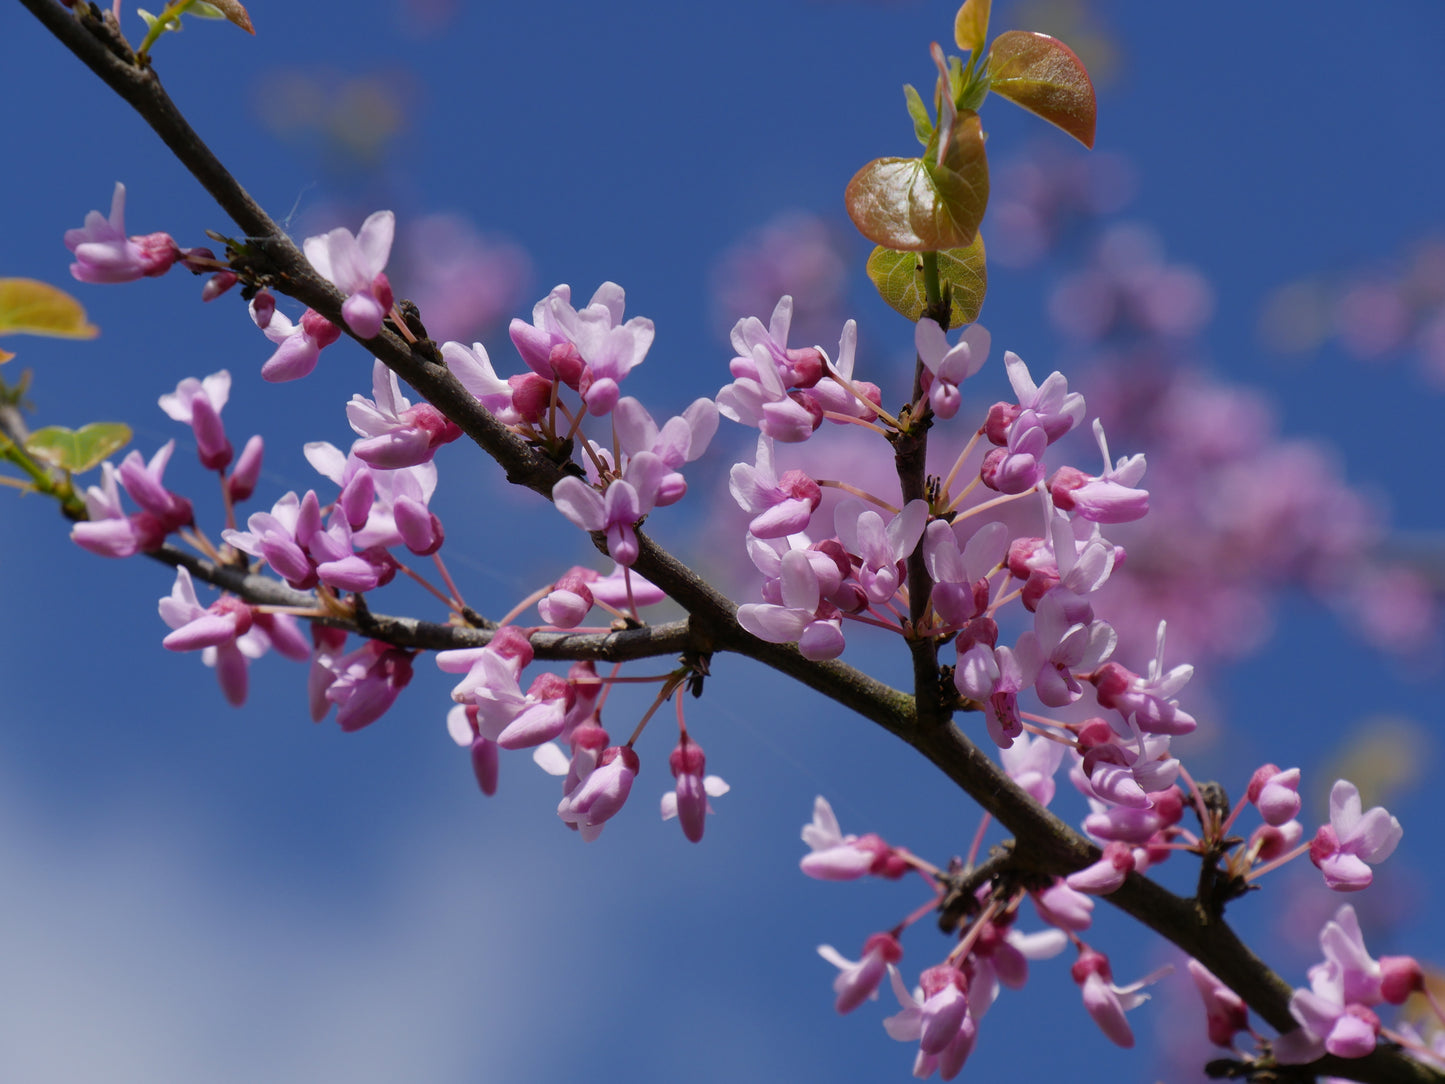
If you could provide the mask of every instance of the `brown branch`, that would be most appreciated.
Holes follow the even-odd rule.
[[[567,651],[614,650],[618,659],[663,653],[652,649],[665,642],[668,650],[729,651],[746,656],[799,681],[907,741],[1016,836],[1015,866],[1060,876],[1082,867],[1099,856],[1094,845],[1028,796],[955,725],[928,708],[925,726],[912,699],[845,664],[806,661],[793,646],[761,642],[737,625],[734,605],[681,562],[640,533],[641,553],[634,567],[689,611],[687,622],[605,635],[595,644],[577,634],[538,634],[533,641],[544,658],[543,644],[559,658],[588,657]],[[195,176],[268,262],[280,288],[344,329],[339,292],[314,272],[296,245],[235,180],[183,118],[150,68],[138,66],[95,9],[66,10],[53,0],[20,0],[50,31],[147,121],[174,155]],[[1131,874],[1126,884],[1107,899],[1196,958],[1239,993],[1258,1014],[1278,1030],[1294,1027],[1286,1007],[1291,989],[1241,942],[1225,923],[1207,919],[1193,901],[1179,898],[1146,878]],[[508,480],[549,497],[561,468],[504,427],[469,394],[443,365],[386,329],[364,346],[444,413],[505,469]],[[1325,1058],[1310,1068],[1317,1072],[1377,1084],[1440,1084],[1445,1075],[1383,1046],[1364,1059]],[[264,577],[222,568],[168,547],[157,559],[187,566],[194,575],[256,601],[304,596]],[[401,618],[373,618],[387,634],[379,637],[406,646],[472,646],[486,642],[487,633]]]

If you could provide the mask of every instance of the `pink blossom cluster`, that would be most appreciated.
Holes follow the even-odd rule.
[[[999,753],[1008,776],[1043,806],[1055,798],[1054,778],[1066,754],[1073,762],[1069,777],[1093,811],[1083,819],[1084,831],[1101,845],[1101,857],[1091,866],[1041,884],[1004,875],[985,878],[965,897],[951,894],[974,868],[974,856],[939,867],[873,834],[843,834],[830,805],[821,795],[801,836],[810,849],[800,862],[803,873],[820,880],[843,881],[873,876],[896,880],[914,871],[929,885],[931,900],[888,930],[869,935],[856,962],[825,944],[818,953],[840,970],[833,987],[837,1012],[849,1013],[875,997],[887,977],[902,1011],[883,1022],[893,1039],[919,1043],[913,1074],[953,1079],[977,1042],[983,1016],[1004,987],[1021,990],[1029,979],[1028,961],[1051,958],[1071,946],[1076,950],[1069,977],[1079,986],[1083,1007],[1107,1038],[1123,1048],[1135,1044],[1127,1013],[1148,999],[1143,991],[1162,971],[1130,984],[1116,985],[1108,956],[1083,937],[1092,924],[1093,897],[1117,891],[1131,872],[1142,872],[1182,849],[1202,854],[1207,840],[1183,827],[1182,815],[1192,803],[1208,840],[1225,838],[1243,809],[1255,807],[1262,821],[1245,842],[1234,838],[1224,874],[1242,885],[1313,849],[1299,842],[1299,770],[1263,765],[1251,778],[1244,802],[1221,821],[1190,782],[1190,798],[1171,782],[1180,767],[1155,765],[1167,790],[1138,794],[1139,803],[1112,805],[1096,796],[1100,773],[1089,734],[1108,735],[1103,719],[1078,727],[1077,745],[1029,733]],[[1407,956],[1373,962],[1364,951],[1353,909],[1345,906],[1320,934],[1327,962],[1310,970],[1311,989],[1296,991],[1290,1007],[1300,1029],[1272,1041],[1279,1063],[1308,1062],[1326,1053],[1358,1058],[1372,1050],[1382,1025],[1370,1007],[1386,1000],[1395,1005],[1424,986],[1420,966]],[[1335,853],[1358,863],[1383,861],[1399,837],[1399,824],[1379,807],[1362,816],[1354,786],[1339,780],[1330,821],[1315,838],[1345,839]],[[936,907],[956,923],[956,942],[942,961],[925,967],[911,991],[899,971],[904,930]],[[1237,1033],[1249,1029],[1246,1004],[1196,960],[1188,968],[1205,1005],[1204,1028],[1210,1042],[1233,1049]],[[1016,924],[1026,901],[1044,929],[1025,934]],[[1319,859],[1328,886],[1344,892],[1364,885],[1342,882]]]
[[[679,729],[659,810],[696,843],[727,784],[712,774],[684,719],[682,691],[706,674],[687,662],[660,682],[657,700],[622,743],[602,723],[609,690],[623,675],[580,660],[561,673],[536,667],[539,635],[627,630],[665,594],[633,570],[643,555],[640,521],[688,495],[684,469],[707,449],[721,416],[760,431],[751,460],[731,464],[729,492],[750,518],[741,545],[762,576],[759,600],[737,607],[737,624],[757,638],[826,662],[846,651],[845,627],[878,629],[941,653],[942,711],[977,715],[1012,783],[1043,807],[1052,803],[1061,766],[1088,808],[1081,822],[1099,857],[1064,877],[976,871],[977,849],[940,867],[873,834],[844,835],[827,801],[816,799],[802,872],[827,881],[919,874],[930,887],[924,906],[866,939],[857,962],[824,945],[840,1013],[874,998],[886,977],[900,1008],[883,1023],[891,1038],[917,1044],[914,1075],[956,1077],[975,1046],[983,1017],[1003,989],[1026,985],[1030,962],[1075,949],[1070,974],[1088,1014],[1113,1043],[1133,1045],[1128,1016],[1154,977],[1117,985],[1108,956],[1086,939],[1094,901],[1181,850],[1204,856],[1220,889],[1219,907],[1273,869],[1307,853],[1332,890],[1361,890],[1402,837],[1399,822],[1341,779],[1331,791],[1330,821],[1304,843],[1297,770],[1261,765],[1232,811],[1205,793],[1170,747],[1198,724],[1179,699],[1195,670],[1165,661],[1165,621],[1156,625],[1153,658],[1138,672],[1117,658],[1118,632],[1095,608],[1129,557],[1115,532],[1151,513],[1142,454],[1112,459],[1103,421],[1090,426],[1104,464],[1097,474],[1067,463],[1065,438],[1087,418],[1084,397],[1057,371],[1038,383],[1017,353],[1002,359],[1013,397],[969,412],[967,391],[990,353],[990,335],[976,324],[952,340],[930,320],[918,324],[913,399],[894,417],[876,386],[855,377],[857,327],[847,321],[834,359],[818,346],[790,346],[792,298],[783,296],[767,324],[748,316],[733,327],[729,384],[662,423],[620,387],[654,341],[652,321],[625,315],[625,291],[609,281],[580,309],[559,285],[510,329],[524,372],[502,378],[482,344],[443,343],[438,352],[458,382],[506,427],[569,466],[552,490],[552,503],[615,561],[609,575],[576,565],[525,599],[476,646],[438,652],[438,668],[458,677],[446,723],[486,794],[497,790],[502,751],[530,750],[534,763],[563,781],[557,817],[589,842],[625,807],[642,764],[636,744],[658,707],[673,702]],[[90,519],[74,528],[76,543],[109,557],[156,551],[177,535],[215,564],[253,574],[268,566],[307,605],[260,605],[228,594],[203,607],[185,566],[161,606],[168,650],[201,650],[232,703],[245,699],[248,661],[271,649],[308,665],[309,712],[352,732],[381,718],[411,679],[417,651],[371,635],[350,651],[346,629],[368,612],[367,596],[403,572],[427,585],[459,622],[477,625],[440,558],[446,532],[430,505],[439,483],[436,456],[461,430],[431,403],[410,401],[391,369],[375,362],[370,397],[355,395],[345,412],[356,437],[347,452],[325,441],[306,445],[307,459],[334,489],[286,493],[238,527],[234,507],[253,496],[261,465],[259,437],[236,458],[220,417],[231,390],[229,373],[183,380],[160,406],[193,431],[202,468],[218,473],[226,524],[217,547],[197,527],[193,503],[164,484],[174,441],[146,462],[134,451],[85,494]],[[1367,1054],[1383,1030],[1372,1006],[1398,1002],[1420,984],[1418,964],[1368,958],[1352,910],[1344,907],[1320,936],[1326,958],[1290,1003],[1300,1028],[1275,1042],[1282,1061]],[[782,465],[826,423],[851,427],[885,455],[929,427],[962,432],[963,448],[947,475],[928,477],[923,496],[894,503],[858,483]],[[395,315],[384,269],[393,236],[390,212],[377,212],[355,237],[343,229],[305,241],[307,258],[346,295],[342,321],[357,339],[374,338]],[[303,375],[340,329],[313,312],[291,325],[264,291],[251,293],[250,315],[279,346],[261,372],[269,380]],[[937,909],[957,940],[908,987],[900,967],[904,930]],[[81,269],[141,266],[116,212],[71,245]],[[1225,1045],[1248,1026],[1239,997],[1193,963],[1211,1040]],[[1262,821],[1245,839],[1230,834],[1246,807]],[[443,581],[435,588],[407,563],[428,557]],[[619,619],[620,626],[582,627],[596,607]],[[1016,927],[1027,903],[1043,928],[1027,933]],[[821,515],[824,489],[843,489],[849,496]],[[539,624],[517,623],[535,605]],[[296,617],[313,622],[308,644]]]

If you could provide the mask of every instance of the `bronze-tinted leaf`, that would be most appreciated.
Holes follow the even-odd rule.
[[[1010,100],[1059,127],[1090,148],[1094,142],[1097,110],[1093,86],[1081,61],[1062,41],[1040,33],[1009,31],[998,36],[992,44],[989,61],[992,92]]]
[[[97,465],[112,453],[130,442],[132,435],[130,428],[123,423],[90,423],[77,431],[57,426],[46,427],[32,432],[25,443],[25,450],[36,458],[72,473],[81,473]]]
[[[940,284],[951,288],[950,330],[977,320],[986,293],[987,277],[984,245],[980,234],[969,247],[937,253]],[[914,323],[922,317],[926,301],[919,255],[913,252],[896,251],[879,246],[869,256],[866,267],[868,274],[886,304]]]
[[[244,30],[254,35],[255,31],[245,7],[236,0],[206,0],[205,6],[209,6],[219,12],[219,17],[223,18]]]
[[[878,158],[861,169],[850,182],[844,195],[850,218],[866,238],[887,248],[910,251],[940,251],[968,246],[974,239],[988,200],[988,173],[980,123],[976,114],[960,114],[942,144],[937,159]]]
[[[981,51],[986,40],[992,0],[965,0],[957,13],[955,20],[955,40],[959,48],[976,54]]]

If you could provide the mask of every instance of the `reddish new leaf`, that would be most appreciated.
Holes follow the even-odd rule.
[[[990,89],[1057,126],[1088,147],[1093,147],[1096,122],[1096,101],[1092,83],[1081,61],[1063,42],[1044,34],[1009,30],[998,36],[991,47],[989,62]]]
[[[973,241],[986,207],[988,195],[988,173],[980,121],[975,113],[964,113],[957,117],[938,156],[925,159],[880,158],[863,167],[849,183],[844,197],[851,220],[866,238],[886,248],[905,251],[936,251],[966,247]]]
[[[237,0],[208,0],[209,5],[217,10],[223,18],[254,36],[255,31],[245,7]]]

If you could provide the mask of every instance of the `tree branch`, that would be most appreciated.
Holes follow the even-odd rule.
[[[729,651],[752,658],[851,709],[909,743],[1015,835],[1014,866],[1060,876],[1096,860],[1098,848],[1028,796],[954,724],[929,708],[923,721],[913,699],[844,664],[805,660],[794,646],[762,642],[738,626],[733,603],[639,531],[640,554],[634,567],[687,610],[690,618],[658,627],[603,634],[539,633],[532,638],[538,657],[626,660],[680,651]],[[309,306],[345,331],[339,292],[313,270],[297,246],[236,181],[183,118],[151,69],[137,64],[96,8],[68,10],[52,0],[20,0],[49,30],[139,114],[230,217],[269,264],[278,289]],[[1107,899],[1202,962],[1277,1030],[1291,1029],[1288,984],[1261,962],[1223,922],[1210,921],[1193,901],[1176,896],[1146,878],[1131,873],[1125,885]],[[363,346],[451,419],[503,468],[509,481],[549,497],[562,469],[498,422],[442,365],[386,329]],[[167,546],[153,556],[253,602],[309,606],[316,600],[266,577],[222,567]],[[1375,1084],[1439,1084],[1445,1077],[1394,1049],[1383,1047],[1362,1059],[1324,1058],[1309,1070]],[[486,644],[490,632],[393,617],[373,617],[376,627],[364,634],[401,646],[435,649]],[[349,628],[343,620],[324,617],[323,622]]]

